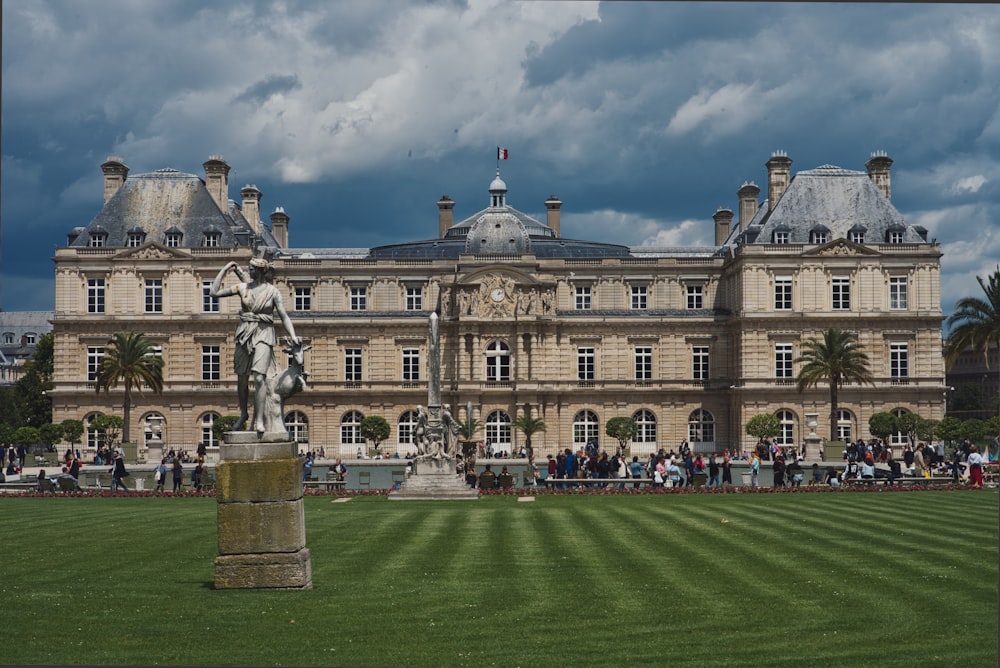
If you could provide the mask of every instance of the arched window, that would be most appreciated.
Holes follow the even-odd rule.
[[[795,415],[788,410],[781,410],[776,413],[779,423],[779,433],[776,439],[776,444],[790,446],[794,444],[795,421]]]
[[[200,422],[201,436],[201,440],[207,447],[218,446],[219,442],[215,437],[213,430],[214,423],[219,417],[218,413],[210,412],[204,414],[201,418]]]
[[[341,444],[341,454],[354,454],[354,448],[358,446],[364,446],[364,440],[360,434],[360,424],[364,417],[362,413],[358,411],[349,411],[343,415],[341,422],[340,434]]]
[[[847,443],[853,441],[852,434],[853,416],[850,411],[843,409],[839,409],[837,417],[837,439]]]
[[[633,416],[633,420],[636,422],[637,428],[636,433],[632,440],[633,444],[655,444],[657,437],[657,431],[656,418],[652,411],[645,409],[637,411]]]
[[[87,447],[90,448],[96,449],[100,448],[103,443],[103,432],[93,427],[92,424],[94,420],[102,414],[99,413],[91,413],[85,417],[84,421],[87,432]]]
[[[688,441],[692,443],[715,443],[715,425],[714,416],[709,412],[703,409],[697,409],[689,415],[688,428]]]
[[[488,415],[484,426],[485,438],[496,448],[510,450],[512,441],[511,422],[510,416],[504,411],[497,410],[492,412]]]
[[[890,446],[901,447],[906,445],[908,441],[908,435],[902,431],[898,431],[890,436]],[[898,408],[891,411],[893,415],[899,418],[908,413],[907,409]]]
[[[414,440],[414,434],[418,421],[418,415],[416,411],[407,411],[402,414],[399,419],[397,425],[397,450],[403,453],[409,453],[416,454],[417,450],[417,446]]]
[[[583,447],[591,440],[599,441],[599,421],[597,415],[592,411],[588,410],[579,411],[574,417],[573,422],[573,445],[576,447]]]
[[[485,353],[485,379],[489,382],[505,382],[510,380],[510,370],[511,366],[510,349],[507,343],[500,341],[493,341],[487,347]]]
[[[147,446],[152,442],[156,442],[161,445],[164,440],[165,419],[159,412],[152,412],[144,416],[143,420],[144,434],[144,442]]]
[[[285,425],[290,438],[301,446],[305,446],[308,451],[309,438],[308,419],[306,415],[300,411],[292,411],[284,416]]]

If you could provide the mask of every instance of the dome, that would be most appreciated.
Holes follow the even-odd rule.
[[[489,186],[489,190],[491,193],[496,192],[506,192],[507,188],[506,183],[501,179],[499,174],[499,170],[497,170],[497,174],[496,176]]]
[[[477,218],[468,231],[465,248],[467,253],[478,254],[522,254],[531,252],[531,244],[528,232],[523,223],[515,216],[508,212],[494,212],[488,211]]]

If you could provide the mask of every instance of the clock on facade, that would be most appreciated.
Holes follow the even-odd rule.
[[[497,287],[492,290],[491,294],[491,298],[496,302],[500,302],[504,300],[506,294],[503,288]]]

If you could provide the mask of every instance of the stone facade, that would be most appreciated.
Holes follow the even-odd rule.
[[[213,417],[237,413],[232,341],[238,305],[227,299],[215,304],[202,290],[224,263],[266,253],[276,265],[276,279],[298,335],[313,346],[307,361],[310,387],[287,402],[286,423],[302,449],[324,447],[329,456],[354,456],[362,445],[356,427],[362,416],[381,415],[393,426],[386,450],[410,451],[416,407],[427,400],[428,314],[440,313],[442,402],[464,421],[467,402],[484,427],[477,435],[501,450],[517,451],[524,438],[510,423],[528,409],[548,426],[532,438],[537,457],[596,438],[610,451],[617,444],[604,434],[605,422],[616,416],[637,416],[642,430],[631,448],[634,455],[677,446],[685,438],[701,451],[748,447],[742,425],[755,414],[773,412],[783,420],[782,442],[798,445],[808,433],[805,415],[819,414],[819,434],[826,436],[829,408],[825,386],[799,393],[793,383],[802,342],[833,326],[856,332],[870,357],[876,386],[846,386],[840,393],[841,436],[868,438],[867,417],[878,411],[914,411],[928,418],[943,418],[946,387],[941,353],[940,246],[903,220],[889,200],[888,157],[874,156],[867,173],[826,166],[791,176],[789,157],[777,153],[769,162],[769,199],[758,203],[759,187],[745,183],[738,191],[738,218],[726,209],[709,219],[717,245],[703,248],[629,247],[563,238],[558,198],[547,199],[545,224],[507,205],[507,186],[496,174],[487,209],[454,223],[455,201],[445,195],[438,203],[439,218],[426,224],[436,238],[369,249],[298,249],[286,246],[291,217],[279,209],[268,226],[259,221],[260,190],[245,186],[242,205],[231,202],[219,180],[221,156],[205,164],[217,205],[214,221],[199,220],[196,244],[167,246],[166,227],[129,248],[126,237],[97,246],[88,244],[95,226],[115,213],[115,193],[91,227],[75,229],[69,245],[56,250],[56,359],[54,419],[85,418],[120,406],[116,393],[96,395],[87,371],[112,331],[137,328],[162,347],[166,382],[163,395],[138,395],[133,430],[157,445],[188,448],[210,438]],[[204,244],[213,227],[230,233],[228,247]],[[102,288],[103,312],[93,312],[97,288]],[[139,186],[156,183],[156,172],[135,180]],[[181,229],[186,221],[163,216],[170,228]]]

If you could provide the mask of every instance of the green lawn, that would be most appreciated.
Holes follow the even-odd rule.
[[[382,497],[357,498],[341,504],[319,495],[305,499],[307,540],[312,555],[313,591],[213,590],[216,500],[209,498],[0,498],[0,596],[5,624],[0,662],[14,664],[102,664],[450,666],[674,665],[997,666],[998,499],[996,490],[875,493],[680,495],[542,495],[529,504],[510,496],[487,497],[475,502],[391,502]]]

